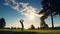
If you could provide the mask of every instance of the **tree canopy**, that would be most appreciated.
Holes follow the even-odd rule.
[[[42,0],[41,5],[42,3],[42,7],[43,9],[37,14],[44,14],[45,17],[47,17],[51,15],[51,11],[54,16],[57,15],[59,15],[60,17],[60,0]]]
[[[40,18],[42,26],[45,22],[44,20],[50,16],[51,16],[52,24],[52,29],[54,27],[53,22],[53,16],[58,15],[60,16],[60,0],[42,0],[41,4],[43,9],[37,14],[42,14],[44,15]],[[42,19],[43,17],[43,21]]]
[[[2,18],[0,20],[0,28],[4,28],[6,24],[5,20],[6,19]]]

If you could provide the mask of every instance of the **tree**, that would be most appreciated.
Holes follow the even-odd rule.
[[[20,22],[22,27],[22,31],[24,29],[24,25],[23,24],[24,20],[21,19]]]
[[[40,27],[36,28],[39,29],[40,29]]]
[[[53,17],[53,16],[58,15],[60,16],[60,0],[42,0],[42,4],[41,2],[42,6],[43,9],[37,14],[45,14],[43,16],[47,17],[48,19],[48,16],[51,16],[52,24],[52,28],[54,28]]]
[[[31,29],[35,29],[34,25],[31,25]]]
[[[5,20],[6,19],[2,18],[0,20],[0,28],[4,28],[6,24]]]
[[[41,28],[48,28],[48,26],[45,22],[46,17],[45,16],[41,16],[43,17],[40,17],[41,22],[40,25]]]

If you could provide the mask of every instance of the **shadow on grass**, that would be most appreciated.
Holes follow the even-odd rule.
[[[24,32],[26,31],[22,32],[17,32],[5,31],[0,31],[0,34],[60,34],[60,33],[53,33],[47,32],[48,33],[43,33],[39,32],[41,33],[33,32]]]
[[[36,32],[12,32],[4,31],[0,31],[0,34],[39,34]]]

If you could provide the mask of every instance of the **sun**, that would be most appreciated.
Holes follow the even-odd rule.
[[[29,16],[29,20],[34,20],[34,15],[30,15],[32,16]]]
[[[30,16],[31,19],[35,18],[33,17],[35,16]]]

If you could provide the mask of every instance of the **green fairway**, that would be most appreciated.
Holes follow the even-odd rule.
[[[18,29],[0,29],[0,33],[5,34],[60,34],[60,30],[24,30],[22,31]]]

